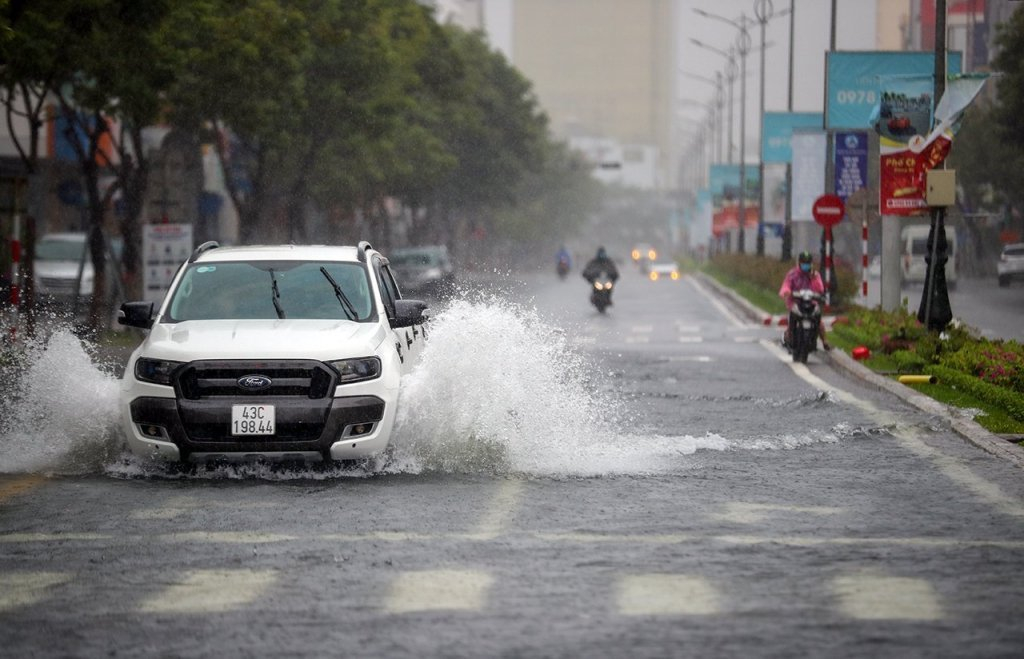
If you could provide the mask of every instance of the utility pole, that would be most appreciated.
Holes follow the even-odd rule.
[[[948,259],[948,245],[944,226],[945,206],[935,206],[930,209],[931,219],[926,256],[927,268],[923,294],[917,316],[919,321],[931,331],[942,332],[952,319],[945,273],[945,265]],[[934,75],[933,103],[937,105],[945,91],[946,71],[946,0],[936,0]]]
[[[792,259],[792,157],[786,162],[785,182],[786,190],[785,217],[781,251],[781,260],[786,263]],[[794,40],[795,18],[795,0],[790,0],[789,15],[789,42],[788,65],[788,83],[787,112],[793,113],[794,80]]]

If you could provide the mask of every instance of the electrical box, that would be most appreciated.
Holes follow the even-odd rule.
[[[946,207],[956,205],[956,183],[955,170],[941,169],[932,169],[927,172],[927,179],[926,202],[929,207]]]

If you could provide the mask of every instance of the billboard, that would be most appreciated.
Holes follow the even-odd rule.
[[[823,125],[823,113],[799,112],[766,112],[764,116],[762,135],[762,158],[765,163],[774,162],[789,163],[792,157],[791,140],[794,129],[809,128],[821,129]]]
[[[827,149],[826,135],[824,131],[799,130],[794,132],[792,139],[793,158],[792,167],[792,179],[791,218],[793,222],[802,221],[812,222],[814,220],[811,210],[815,200],[825,192],[826,153]]]
[[[858,130],[872,128],[872,116],[881,98],[879,76],[931,76],[934,72],[934,52],[886,51],[833,51],[826,53],[826,95],[825,128],[831,130]],[[947,57],[947,72],[959,73],[961,69],[961,52],[948,52]]]

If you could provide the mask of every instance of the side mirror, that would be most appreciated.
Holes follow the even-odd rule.
[[[424,301],[407,299],[396,300],[395,307],[395,316],[390,323],[392,328],[407,327],[424,323],[428,318],[423,312],[429,307]]]
[[[118,324],[145,329],[150,329],[153,324],[153,302],[140,301],[136,302],[126,302],[121,305],[117,319]]]

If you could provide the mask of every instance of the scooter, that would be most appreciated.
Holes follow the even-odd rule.
[[[802,289],[791,293],[794,303],[789,319],[790,327],[790,342],[788,347],[791,351],[794,362],[807,363],[808,355],[816,350],[819,336],[819,326],[821,322],[821,305],[823,301],[822,295],[809,289]]]
[[[592,289],[590,298],[590,302],[595,306],[600,313],[604,313],[607,307],[612,305],[611,295],[613,287],[613,283],[606,273],[601,273],[592,283]]]
[[[568,275],[570,270],[570,265],[568,257],[560,257],[556,265],[556,271],[560,279],[565,280]]]

